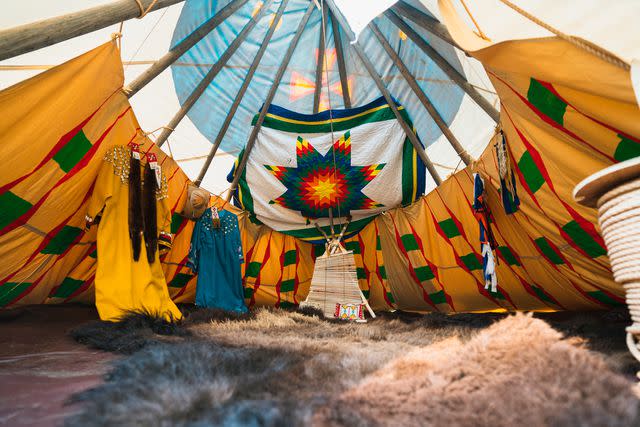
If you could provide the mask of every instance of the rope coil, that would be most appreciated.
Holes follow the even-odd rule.
[[[640,245],[640,226],[638,222],[640,215],[640,178],[606,192],[598,201],[598,215],[600,225],[610,260],[614,278],[625,290],[625,297],[633,323],[627,329],[627,346],[636,359],[640,360],[640,253],[638,249]]]

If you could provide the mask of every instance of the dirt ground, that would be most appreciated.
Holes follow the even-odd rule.
[[[108,368],[108,362],[118,357],[110,353],[89,349],[70,338],[67,333],[72,328],[82,323],[99,318],[94,307],[70,305],[68,306],[34,306],[21,309],[0,312],[0,425],[15,426],[48,426],[61,424],[66,417],[79,411],[77,406],[65,406],[65,402],[72,394],[99,384]]]

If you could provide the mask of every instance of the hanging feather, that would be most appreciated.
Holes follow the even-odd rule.
[[[497,276],[495,266],[495,261],[494,257],[493,252],[488,244],[484,243],[482,245],[483,267],[483,273],[485,281],[485,289],[489,289],[493,293],[497,293]]]
[[[129,186],[129,209],[128,216],[129,234],[132,244],[133,255],[134,261],[138,261],[140,256],[143,227],[141,200],[141,168],[139,147],[138,144],[132,144],[130,163],[128,188]]]
[[[508,153],[506,138],[503,131],[501,129],[496,135],[496,139],[494,146],[496,153],[498,168],[500,179],[500,190],[503,206],[506,214],[514,214],[518,209],[520,202],[518,197],[515,177],[512,166],[511,160]]]
[[[493,293],[498,292],[497,283],[496,259],[493,252],[497,245],[495,240],[490,227],[490,213],[489,208],[484,199],[484,181],[478,173],[474,173],[474,200],[473,205],[475,216],[479,223],[480,245],[483,264],[483,274],[485,281],[485,289],[489,289]]]

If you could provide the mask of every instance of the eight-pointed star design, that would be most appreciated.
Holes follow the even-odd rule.
[[[287,189],[283,194],[270,202],[292,210],[300,211],[305,218],[320,218],[329,216],[329,209],[333,209],[335,215],[339,209],[342,216],[348,216],[351,210],[361,210],[377,208],[383,206],[362,193],[362,189],[384,168],[385,164],[374,164],[367,166],[351,166],[351,139],[349,130],[340,139],[334,142],[333,149],[322,155],[305,139],[298,136],[296,144],[297,168],[280,166],[264,165]]]

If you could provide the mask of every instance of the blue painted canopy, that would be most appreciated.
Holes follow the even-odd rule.
[[[247,38],[188,113],[189,118],[203,135],[214,142],[282,0],[274,0]],[[290,0],[252,80],[226,133],[220,147],[225,152],[237,154],[246,144],[251,128],[251,120],[263,104],[278,68],[305,12],[311,0]],[[379,15],[374,21],[390,44],[395,49],[447,124],[451,124],[463,101],[464,92],[448,78],[437,65],[410,40],[384,15]],[[178,98],[183,103],[217,60],[224,52],[262,5],[262,1],[250,0],[182,56],[172,68],[173,77]],[[273,103],[301,113],[312,113],[319,42],[322,29],[322,12],[315,7],[278,88]],[[366,29],[358,39],[391,93],[407,110],[424,145],[430,147],[442,134],[370,29]],[[382,96],[360,61],[345,35],[341,32],[352,105],[356,108]],[[332,27],[327,21],[326,30],[326,68],[323,72],[320,110],[344,108]],[[177,44],[230,2],[230,0],[187,0],[173,35],[172,45]],[[404,20],[462,74],[463,68],[453,47],[410,21]],[[429,14],[416,0],[406,2]]]

